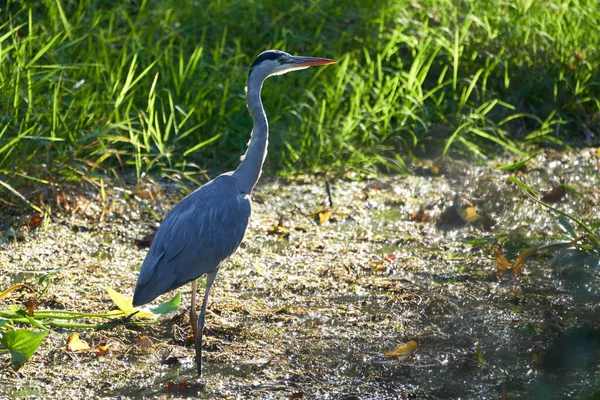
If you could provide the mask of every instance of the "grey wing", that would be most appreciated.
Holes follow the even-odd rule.
[[[166,218],[156,234],[151,247],[142,266],[134,294],[133,305],[147,304],[158,296],[214,270],[235,251],[243,239],[251,213],[251,204],[249,195],[240,193],[236,179],[228,175],[221,175],[185,198],[173,208]]]

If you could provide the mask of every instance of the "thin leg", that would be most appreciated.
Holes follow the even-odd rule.
[[[206,311],[210,289],[217,275],[217,271],[213,271],[207,274],[207,283],[202,305],[201,313],[197,324],[195,337],[196,359],[198,375],[199,377],[201,376],[202,358],[202,339],[203,331],[205,320]],[[195,294],[193,298],[194,300]]]
[[[197,285],[197,280],[194,280],[192,284],[192,294],[190,314],[190,322],[192,327],[194,342],[197,343],[198,337],[198,318],[196,308]]]

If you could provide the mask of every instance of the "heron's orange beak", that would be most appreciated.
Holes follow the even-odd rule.
[[[291,61],[290,64],[296,67],[302,67],[319,66],[337,63],[337,61],[332,59],[321,58],[311,57],[304,57],[294,56]]]

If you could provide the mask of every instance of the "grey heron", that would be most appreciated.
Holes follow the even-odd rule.
[[[221,264],[233,254],[243,240],[251,213],[251,193],[260,176],[267,151],[268,137],[268,123],[261,99],[261,89],[266,78],[296,70],[335,63],[332,59],[294,56],[278,50],[270,50],[260,53],[251,66],[247,83],[247,106],[253,122],[253,127],[248,148],[241,163],[235,171],[224,173],[199,188],[176,204],[164,220],[157,232],[140,270],[133,299],[133,306],[139,306],[150,302],[160,295],[192,281],[192,295],[190,316],[195,345],[198,376],[201,376],[202,356],[202,336],[209,293]],[[207,274],[207,281],[199,319],[196,309],[197,278]]]

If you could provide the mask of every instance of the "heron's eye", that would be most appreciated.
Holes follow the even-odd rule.
[[[278,58],[278,62],[281,64],[285,63],[284,62],[284,58],[285,57],[281,56]]]

